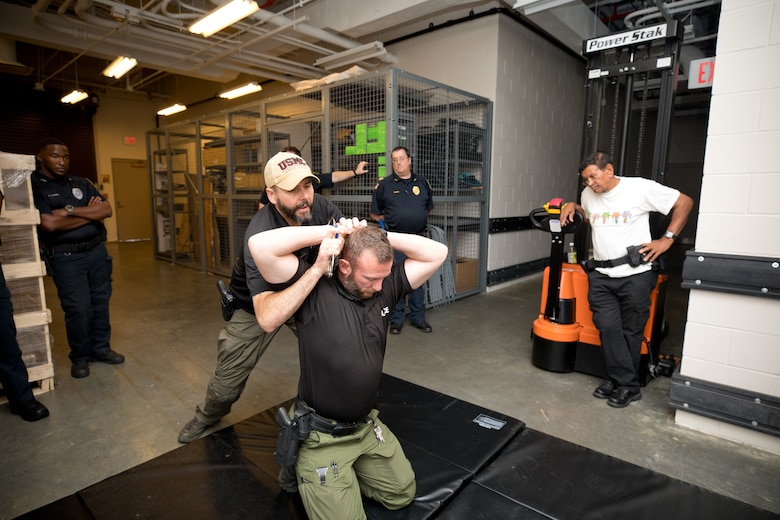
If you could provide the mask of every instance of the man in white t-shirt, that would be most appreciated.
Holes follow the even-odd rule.
[[[582,193],[581,204],[569,203],[562,209],[561,220],[564,225],[573,220],[575,210],[580,212],[589,222],[594,256],[593,269],[588,274],[589,289],[588,298],[595,326],[599,329],[607,376],[593,394],[596,398],[607,399],[610,406],[621,408],[641,398],[638,370],[643,333],[650,311],[650,295],[657,282],[657,275],[652,263],[669,249],[686,223],[694,201],[677,190],[644,178],[616,176],[611,158],[606,153],[596,152],[585,159],[578,169],[585,187]],[[652,211],[672,216],[666,231],[662,237],[652,240],[649,217]],[[638,250],[639,256],[630,261],[627,246],[641,246]]]

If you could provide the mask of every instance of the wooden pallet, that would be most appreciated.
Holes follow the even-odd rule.
[[[8,287],[11,291],[14,308],[14,320],[17,330],[17,338],[35,395],[54,389],[54,372],[51,350],[52,340],[49,329],[51,313],[46,304],[43,278],[47,272],[40,256],[37,227],[40,221],[39,213],[34,205],[30,176],[34,166],[34,157],[0,152],[0,185],[5,197],[3,209],[0,213],[0,258]]]

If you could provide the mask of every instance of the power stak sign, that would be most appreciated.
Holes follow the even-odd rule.
[[[667,36],[667,24],[662,24],[654,26],[640,29],[632,31],[586,40],[584,44],[584,54],[588,54],[598,52],[617,47],[621,47],[657,39],[664,38]]]

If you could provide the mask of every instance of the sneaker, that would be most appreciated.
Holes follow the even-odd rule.
[[[185,444],[195,440],[202,436],[206,429],[208,429],[210,425],[200,422],[196,417],[187,422],[180,432],[178,438],[178,442]]]
[[[395,335],[401,334],[402,328],[403,328],[403,324],[395,324],[391,323],[389,329],[389,333]]]
[[[294,466],[282,466],[279,473],[278,482],[283,491],[290,493],[298,493],[297,477]]]
[[[125,360],[124,356],[109,349],[109,350],[99,352],[95,352],[92,357],[92,360],[102,362],[108,364],[122,364]]]

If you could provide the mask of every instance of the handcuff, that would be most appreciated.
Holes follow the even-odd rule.
[[[327,275],[328,278],[332,278],[338,258],[338,255],[331,255],[328,268]],[[335,218],[331,218],[328,223],[329,226],[337,227]],[[338,233],[337,231],[334,238],[338,238]]]

